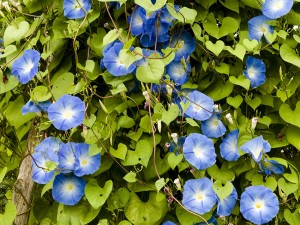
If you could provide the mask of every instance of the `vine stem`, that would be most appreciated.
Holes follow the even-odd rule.
[[[148,109],[150,120],[150,124],[152,132],[153,142],[153,158],[154,168],[157,176],[160,180],[160,176],[157,168],[156,161],[156,140],[154,126],[152,119],[151,106],[151,101],[149,96],[147,99],[146,97],[146,100],[148,104]],[[151,90],[152,88],[152,83],[151,85]]]

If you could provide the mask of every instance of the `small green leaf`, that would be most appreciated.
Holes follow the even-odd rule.
[[[167,0],[156,0],[155,4],[152,4],[151,0],[135,0],[135,3],[143,8],[148,12],[152,12],[157,10],[161,8],[166,4]]]
[[[258,97],[256,97],[252,99],[245,98],[245,102],[254,110],[261,104],[261,99]]]
[[[31,99],[34,101],[38,102],[42,102],[50,99],[51,97],[52,96],[47,87],[43,86],[36,86],[31,93]]]
[[[243,44],[247,51],[253,51],[259,44],[259,42],[258,41],[254,39],[255,40],[244,39],[243,42]]]
[[[99,208],[105,203],[111,192],[113,187],[113,182],[110,180],[106,181],[104,187],[102,188],[98,185],[97,180],[93,179],[91,179],[87,184],[85,188],[85,195],[88,201],[92,206],[94,209],[98,209]]]
[[[219,55],[222,51],[223,50],[225,45],[223,41],[219,40],[214,44],[210,41],[207,41],[205,44],[206,48],[210,51],[213,52],[216,56],[220,56]]]
[[[2,169],[0,173],[0,184],[2,182],[5,176],[7,171],[7,167],[6,167],[2,168]]]
[[[165,67],[165,65],[163,61],[158,59],[153,59],[147,58],[147,65],[146,66],[142,65],[137,68],[136,75],[137,79],[142,82],[147,83],[154,83],[159,84],[162,77],[164,73]],[[152,57],[153,55],[149,56]]]
[[[122,32],[122,28],[121,28],[117,30],[116,29],[110,30],[103,38],[102,46],[105,46],[119,38],[119,36]]]
[[[177,10],[175,10],[174,4],[168,3],[167,6],[167,8],[171,15],[180,22],[183,23],[188,24],[186,23],[193,24],[195,20],[197,15],[197,11],[194,9],[189,8],[185,7],[181,8],[180,9],[178,13]]]
[[[190,118],[185,118],[186,122],[190,125],[194,127],[199,127],[198,123],[194,120]]]
[[[216,180],[213,185],[213,189],[215,193],[216,193],[220,200],[221,201],[222,201],[226,198],[232,193],[233,189],[234,188],[232,183],[231,182],[227,182],[223,187],[223,185],[222,181],[218,180]]]
[[[294,49],[287,44],[285,43],[281,45],[280,50],[280,55],[283,60],[296,66],[300,68],[300,56],[298,56]]]
[[[183,158],[183,154],[180,154],[176,155],[172,152],[173,153],[168,153],[167,155],[167,159],[168,163],[173,170],[174,170],[177,165],[181,162],[182,162]]]
[[[166,183],[165,179],[163,178],[161,178],[155,182],[155,184],[157,191],[159,191],[163,188]]]
[[[229,78],[230,82],[236,85],[242,86],[243,87],[247,90],[249,90],[250,86],[250,82],[251,83],[249,79],[247,79],[244,75],[240,75],[237,79],[235,76],[230,76]]]
[[[237,109],[242,103],[243,101],[243,99],[241,95],[238,95],[234,97],[227,97],[227,99],[226,99],[228,104],[232,106]]]
[[[136,177],[136,173],[131,171],[130,172],[126,174],[123,178],[125,180],[130,183],[136,182],[137,181]]]
[[[119,143],[118,148],[117,150],[116,150],[111,147],[110,149],[110,153],[115,157],[120,159],[125,160],[127,152],[127,146],[125,144]]]
[[[237,57],[242,60],[243,60],[246,52],[246,50],[244,46],[240,44],[237,44],[235,47],[235,49],[233,49],[229,46],[225,46],[224,49],[225,50],[226,50],[232,54],[233,55]]]

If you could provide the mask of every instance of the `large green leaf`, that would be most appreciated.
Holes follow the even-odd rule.
[[[24,96],[19,96],[15,101],[11,102],[5,112],[5,114],[6,118],[10,124],[11,125],[17,128],[18,128],[24,124],[25,123],[29,121],[33,118],[35,117],[35,113],[30,113],[23,115],[22,116],[21,110],[22,108],[25,104],[23,97]]]
[[[300,68],[300,56],[298,55],[297,54],[293,48],[288,45],[288,44],[285,43],[281,45],[280,50],[280,55],[283,60],[292,64]]]
[[[5,29],[4,36],[4,46],[7,46],[15,41],[18,42],[23,38],[29,29],[30,27],[29,23],[26,21],[22,21],[18,23],[10,23],[13,24],[9,26]]]
[[[279,112],[280,115],[283,120],[295,126],[300,127],[300,116],[299,118],[300,112],[300,101],[298,101],[296,105],[296,107],[294,111],[291,109],[289,105],[285,103],[281,105]]]
[[[291,144],[300,151],[300,128],[295,126],[288,126],[287,130],[286,131],[286,137],[289,143]]]
[[[166,4],[167,0],[156,0],[155,4],[152,4],[151,0],[135,0],[135,2],[138,6],[139,5],[144,8],[147,12],[152,12],[157,10],[161,8]]]
[[[155,83],[159,84],[162,77],[164,73],[165,65],[163,61],[158,59],[155,59],[147,58],[147,65],[142,65],[137,68],[136,75],[137,79],[142,82],[147,83]],[[152,57],[153,55],[149,56]]]
[[[4,93],[11,90],[15,88],[19,83],[18,79],[10,74],[5,74],[4,76],[2,71],[0,71],[0,94]]]
[[[163,218],[167,212],[168,210],[168,206],[167,201],[163,193],[150,192],[149,196],[149,200],[146,202],[141,201],[138,196],[134,193],[130,193],[130,198],[126,206],[124,211],[127,218],[130,222],[136,225],[152,225],[159,224],[159,223]]]
[[[8,201],[5,206],[5,210],[4,214],[0,214],[0,225],[9,225],[13,224],[13,222],[17,214],[16,206],[10,201]]]

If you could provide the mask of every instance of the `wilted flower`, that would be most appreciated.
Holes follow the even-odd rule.
[[[259,225],[267,223],[273,219],[277,214],[279,210],[279,202],[277,197],[272,191],[272,190],[263,186],[250,186],[252,187],[247,187],[241,196],[240,205],[240,210],[244,217],[251,222]]]
[[[260,168],[266,175],[270,175],[272,172],[276,174],[282,174],[284,171],[284,166],[279,163],[278,162],[274,160],[270,160],[264,159],[264,160],[259,162],[259,164],[258,164]]]
[[[22,115],[24,115],[30,112],[34,112],[35,113],[39,112],[43,111],[41,112],[46,112],[48,108],[51,104],[52,103],[48,100],[49,101],[37,102],[36,103],[30,100],[22,107],[21,111]]]

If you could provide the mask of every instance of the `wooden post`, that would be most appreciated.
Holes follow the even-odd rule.
[[[33,193],[35,186],[35,184],[31,177],[32,175],[32,160],[31,155],[34,151],[34,147],[40,142],[40,133],[36,124],[36,120],[33,120],[28,136],[27,148],[24,154],[24,157],[20,165],[18,177],[16,181],[13,190],[12,202],[16,205],[17,212],[17,216],[13,224],[20,225],[27,225],[32,205]]]

